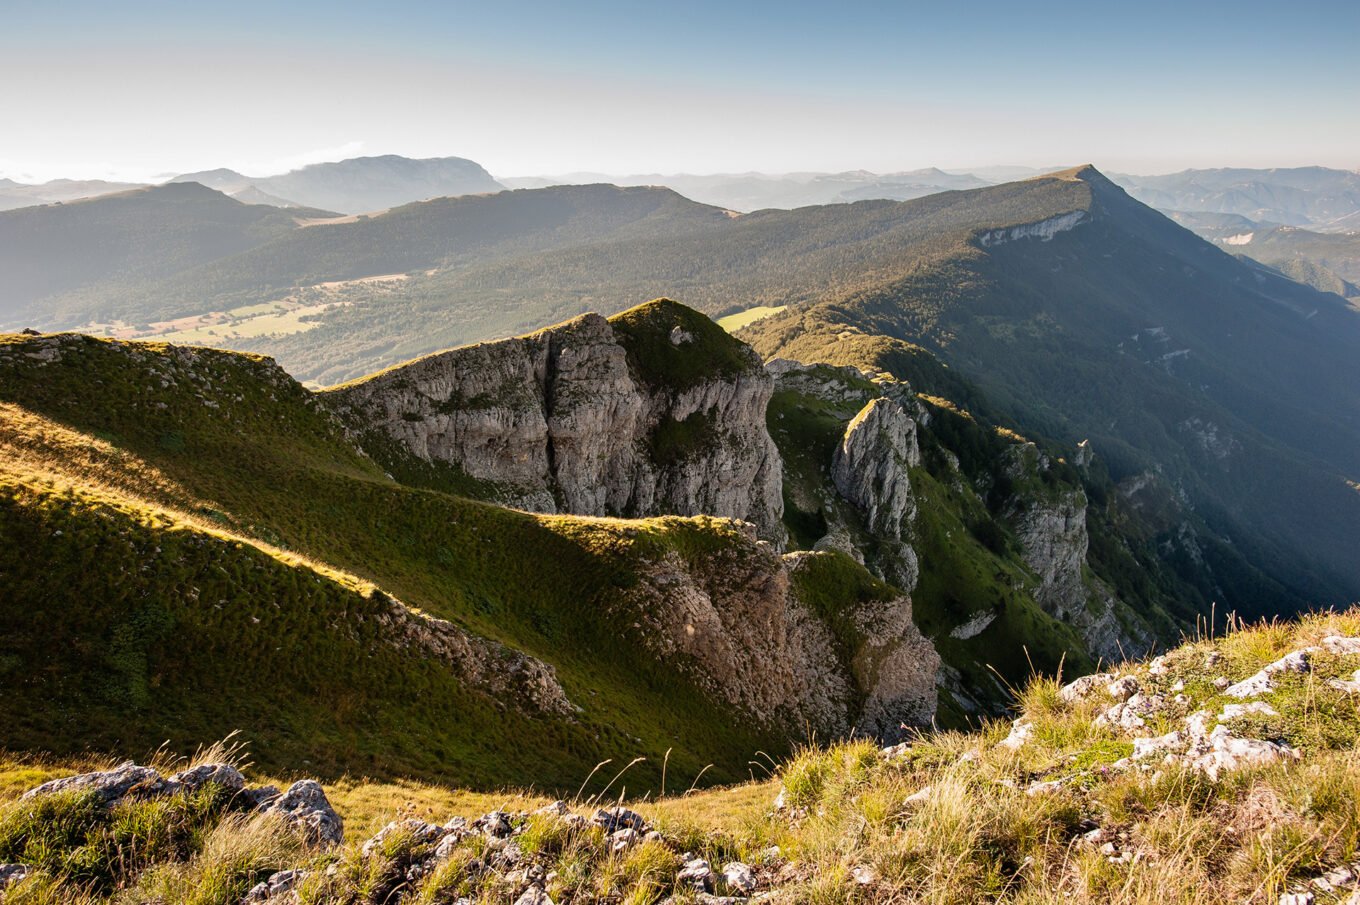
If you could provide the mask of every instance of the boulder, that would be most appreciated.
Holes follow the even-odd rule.
[[[0,891],[9,886],[23,881],[30,875],[30,868],[22,864],[10,864],[0,863]]]
[[[268,880],[262,882],[251,888],[242,900],[242,905],[289,905],[298,901],[296,890],[298,885],[309,873],[304,870],[292,869],[279,871],[270,876]]]
[[[1107,685],[1116,678],[1112,673],[1097,673],[1079,678],[1062,687],[1059,692],[1060,699],[1066,702],[1071,703],[1084,699],[1102,687]]]
[[[1310,654],[1319,648],[1305,648],[1290,653],[1269,664],[1253,675],[1227,688],[1223,693],[1229,696],[1240,698],[1255,697],[1273,690],[1275,677],[1285,673],[1303,673],[1310,669]]]
[[[644,834],[649,828],[645,819],[637,813],[624,807],[613,807],[606,809],[598,809],[590,820],[594,825],[602,827],[606,834],[611,834],[623,829],[631,829]]]
[[[553,901],[545,890],[537,886],[529,886],[515,901],[515,905],[554,905]]]
[[[509,837],[514,831],[508,814],[500,810],[496,810],[483,815],[472,822],[471,829],[487,837],[500,839]]]
[[[750,895],[756,888],[758,884],[754,871],[749,865],[739,862],[731,862],[723,866],[722,870],[723,878],[728,887],[744,895]]]
[[[697,857],[686,857],[682,867],[678,872],[676,878],[676,887],[702,892],[711,890],[713,879],[713,872],[709,863],[704,859]]]
[[[193,792],[209,784],[215,784],[233,792],[239,792],[245,788],[245,778],[235,766],[223,763],[208,763],[173,774],[168,780],[169,786]]]
[[[291,785],[283,794],[269,802],[263,809],[263,813],[276,815],[300,829],[312,844],[333,845],[343,842],[343,821],[331,806],[320,784],[312,780],[301,780]]]
[[[361,847],[361,856],[365,858],[372,857],[381,852],[386,841],[395,836],[405,837],[412,848],[437,844],[447,835],[460,832],[414,818],[408,818],[390,822],[383,827]]]
[[[129,761],[109,770],[86,773],[50,781],[28,791],[21,797],[25,800],[52,794],[77,791],[95,793],[105,805],[110,805],[126,797],[148,798],[163,794],[168,790],[167,782],[152,768],[137,765]]]

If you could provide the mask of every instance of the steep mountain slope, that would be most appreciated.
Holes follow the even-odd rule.
[[[1351,552],[1360,533],[1360,496],[1354,492],[1360,424],[1357,374],[1360,322],[1344,301],[1250,267],[1204,243],[1132,199],[1089,167],[1011,187],[995,208],[987,203],[994,189],[977,193],[973,223],[938,230],[933,259],[922,254],[909,274],[895,281],[761,320],[745,331],[765,355],[883,366],[880,352],[869,347],[864,362],[844,344],[847,337],[876,335],[922,342],[982,389],[995,406],[1023,428],[1060,438],[1088,438],[1116,478],[1132,488],[1142,474],[1159,474],[1245,556],[1315,603],[1348,601],[1360,591],[1360,575]],[[1223,604],[1246,607],[1258,595],[1253,583],[1235,588],[1216,570]]]
[[[411,275],[394,296],[353,299],[353,303],[326,313],[317,327],[306,334],[236,344],[273,354],[297,376],[332,384],[440,348],[528,330],[590,310],[619,311],[649,297],[671,296],[711,314],[751,307],[812,301],[889,281],[941,246],[940,231],[966,229],[987,217],[1002,223],[1027,216],[1034,198],[1025,188],[1014,185],[989,189],[984,203],[975,192],[945,192],[910,202],[870,201],[786,211],[764,211],[733,218],[716,209],[694,205],[690,216],[646,220],[647,231],[621,225],[616,233],[581,242],[556,233],[557,245],[540,241],[533,252],[510,243],[497,247],[506,251],[490,257],[472,250],[435,270]],[[512,208],[532,208],[589,191],[601,218],[620,203],[619,191],[646,197],[680,199],[665,189],[562,188],[513,192],[480,200],[479,210],[499,217]],[[196,280],[198,286],[219,286],[229,279],[245,288],[260,283],[254,254],[240,260],[229,278]],[[364,252],[391,262],[392,252],[370,242]],[[189,298],[200,291],[186,282],[173,295]],[[269,297],[253,288],[241,301],[259,301]],[[409,208],[411,218],[426,216],[427,204]],[[347,236],[353,227],[342,226],[332,235]],[[374,259],[367,272],[382,272]],[[667,207],[693,204],[673,199]]]
[[[1166,529],[1127,504],[1086,447],[1039,446],[938,396],[915,396],[910,385],[887,374],[773,362],[764,374],[750,352],[701,315],[669,300],[656,300],[607,320],[590,314],[533,335],[448,350],[325,392],[320,397],[341,414],[360,444],[399,480],[526,508],[592,515],[636,515],[659,511],[735,516],[752,521],[760,536],[798,551],[836,552],[866,565],[875,575],[913,597],[912,616],[944,657],[939,720],[960,726],[1005,706],[1008,683],[1019,683],[1033,671],[1081,670],[1171,640],[1210,605],[1203,575],[1162,564],[1153,539]],[[980,394],[960,381],[935,381],[936,391],[979,402]],[[912,370],[929,382],[941,367],[918,349]],[[1062,460],[1066,453],[1082,461],[1079,471]]]
[[[295,217],[325,215],[315,211],[281,211],[268,207],[246,205],[194,182],[145,188],[64,204],[21,209],[0,213],[0,323],[15,324],[24,318],[43,323],[120,313],[103,308],[103,295],[131,282],[159,278],[266,243],[297,228]]]
[[[46,750],[202,743],[249,724],[262,763],[280,764],[301,754],[327,773],[442,776],[481,786],[530,783],[573,788],[602,759],[648,756],[629,784],[654,784],[668,759],[671,776],[744,777],[751,752],[785,750],[805,733],[900,732],[900,723],[928,721],[935,705],[933,651],[911,624],[909,600],[842,556],[830,553],[784,558],[737,523],[712,518],[619,520],[530,515],[399,482],[353,445],[326,406],[269,362],[232,353],[60,335],[4,338],[0,348],[0,474],[5,593],[0,599],[0,662],[13,687],[1,703],[9,745]],[[387,450],[399,474],[419,474],[419,463]]]

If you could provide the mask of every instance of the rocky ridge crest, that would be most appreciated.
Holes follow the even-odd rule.
[[[494,501],[537,512],[626,517],[708,514],[753,522],[763,538],[782,544],[781,461],[763,423],[773,384],[754,353],[701,316],[672,302],[649,302],[633,320],[662,338],[661,352],[723,356],[729,367],[691,380],[669,380],[657,370],[657,345],[648,346],[613,321],[591,313],[531,335],[455,349],[427,357],[336,389],[326,397],[359,433],[375,430],[426,462],[443,464],[490,488]]]

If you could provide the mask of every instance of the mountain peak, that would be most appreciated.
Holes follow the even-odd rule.
[[[1099,181],[1109,183],[1110,181],[1092,164],[1087,163],[1034,178],[1039,179],[1058,179],[1066,181],[1081,181],[1093,183]]]

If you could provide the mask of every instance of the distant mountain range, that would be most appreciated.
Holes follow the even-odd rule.
[[[403,204],[432,198],[501,191],[505,188],[475,162],[457,157],[414,159],[393,155],[386,155],[315,164],[277,176],[248,177],[227,168],[178,176],[172,182],[197,182],[233,195],[253,189],[255,194],[243,199],[250,203],[268,203],[319,208],[353,214],[382,210]],[[262,195],[275,200],[261,200]]]
[[[1171,212],[1172,219],[1226,250],[1278,269],[1290,277],[1325,291],[1353,299],[1360,298],[1360,231],[1322,233],[1298,227],[1266,222],[1258,222],[1236,214],[1214,214],[1194,212]]]
[[[827,172],[622,175],[592,172],[502,178],[497,182],[481,165],[458,156],[417,160],[392,154],[316,164],[276,176],[250,176],[225,168],[181,174],[170,182],[196,182],[253,204],[317,208],[350,214],[371,213],[416,201],[513,189],[603,183],[625,186],[664,186],[698,202],[741,212],[871,200],[908,200],[942,191],[961,190],[1038,176],[1062,167],[988,166],[965,171],[930,168],[882,174],[866,171]],[[1235,214],[1257,222],[1304,227],[1317,232],[1360,232],[1360,173],[1320,167],[1260,169],[1235,168],[1191,170],[1158,176],[1114,175],[1113,180],[1143,202],[1166,213]],[[0,178],[0,210],[67,201],[136,188],[143,184],[64,180],[29,186]]]
[[[1119,175],[1112,178],[1139,200],[1162,211],[1198,212],[1239,215],[1255,221],[1306,227],[1319,232],[1360,231],[1360,173],[1319,167],[1295,168],[1249,169],[1234,168],[1191,170],[1160,176]]]
[[[977,188],[991,183],[970,173],[954,174],[930,168],[908,172],[877,174],[863,170],[838,173],[811,172],[780,174],[755,173],[699,175],[681,174],[652,174],[617,176],[600,173],[573,173],[555,177],[506,178],[501,181],[510,188],[539,188],[560,184],[609,183],[624,186],[664,186],[696,201],[742,212],[771,208],[791,209],[805,206],[849,202],[870,199],[907,200],[947,190]]]
[[[253,177],[226,168],[183,174],[170,179],[170,183],[195,182],[253,204],[267,204],[282,207],[307,207],[353,214],[369,212],[431,198],[500,191],[505,188],[473,161],[455,157],[416,159],[386,155],[315,164],[280,175]],[[144,184],[94,181],[56,180],[37,185],[26,185],[0,178],[0,211],[101,196],[110,193],[148,187]]]
[[[142,187],[137,183],[122,183],[99,180],[81,180],[57,179],[38,185],[22,184],[9,179],[0,179],[0,211],[44,204],[63,202],[102,195]]]

